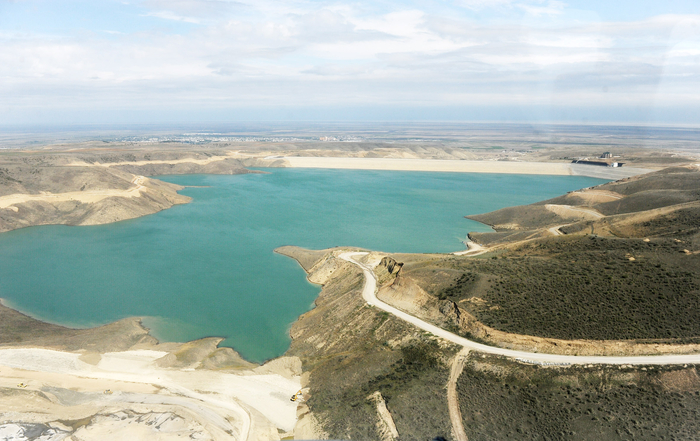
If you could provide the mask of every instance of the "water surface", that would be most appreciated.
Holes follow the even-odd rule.
[[[9,305],[43,320],[80,327],[94,326],[130,316],[145,316],[156,337],[168,341],[185,341],[208,336],[226,337],[224,344],[233,347],[249,360],[260,361],[280,355],[289,347],[288,327],[299,315],[310,308],[320,288],[309,283],[295,261],[271,252],[281,245],[295,245],[316,249],[345,245],[394,252],[449,252],[465,249],[461,242],[469,231],[490,231],[488,227],[463,218],[468,214],[484,213],[503,207],[534,202],[605,181],[586,177],[294,169],[268,169],[269,174],[168,176],[158,178],[175,183],[208,188],[187,188],[181,192],[194,198],[193,202],[137,219],[107,225],[84,227],[48,226],[17,230],[0,235],[0,295]]]

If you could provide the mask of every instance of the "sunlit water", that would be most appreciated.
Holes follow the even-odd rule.
[[[108,225],[84,227],[48,226],[23,229],[0,234],[0,296],[11,306],[47,321],[81,327],[103,324],[128,316],[142,316],[157,338],[166,341],[186,341],[207,336],[226,337],[224,344],[233,347],[249,360],[260,361],[281,355],[289,346],[288,327],[301,314],[311,308],[320,288],[307,282],[304,273],[293,260],[273,253],[274,247],[293,245],[316,249],[345,245],[395,252],[449,252],[465,249],[461,242],[469,231],[489,231],[489,227],[464,219],[464,215],[491,211],[503,207],[534,202],[605,181],[586,177],[281,169],[269,169],[270,174],[169,176],[159,178],[177,184],[208,188],[187,188],[181,192],[194,198],[193,202],[141,218]]]

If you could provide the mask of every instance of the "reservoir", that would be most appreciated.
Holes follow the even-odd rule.
[[[0,234],[0,296],[9,306],[46,321],[76,327],[96,326],[131,316],[144,317],[144,323],[160,341],[186,341],[209,336],[226,337],[222,345],[233,347],[249,360],[259,362],[281,355],[289,346],[288,328],[299,315],[309,310],[321,288],[306,281],[304,272],[293,260],[273,253],[273,249],[286,244],[316,249],[338,246],[354,246],[389,252],[450,252],[464,250],[463,241],[469,231],[490,231],[489,227],[466,219],[462,216],[539,201],[607,181],[587,177],[309,169],[264,169],[262,174],[165,176],[157,178],[189,187],[180,192],[192,197],[194,201],[149,216],[107,225],[78,227],[58,226],[33,227]]]

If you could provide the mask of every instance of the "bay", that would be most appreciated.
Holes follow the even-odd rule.
[[[320,288],[307,282],[303,272],[293,260],[271,252],[282,244],[317,249],[339,246],[354,246],[390,252],[450,252],[464,249],[462,242],[469,231],[490,231],[489,227],[462,217],[510,206],[531,203],[606,181],[586,177],[305,169],[265,169],[265,174],[161,176],[157,178],[189,187],[180,192],[192,197],[194,202],[140,218],[106,225],[83,227],[41,226],[0,234],[0,296],[8,305],[43,320],[75,327],[95,326],[130,316],[141,316],[154,335],[163,341],[187,341],[207,336],[225,337],[223,345],[233,347],[249,360],[259,362],[281,355],[289,346],[288,328],[298,316],[311,308]]]

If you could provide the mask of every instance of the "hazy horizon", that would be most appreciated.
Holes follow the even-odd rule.
[[[332,137],[327,141],[340,141],[370,144],[393,143],[442,143],[456,147],[479,148],[480,144],[506,142],[510,147],[532,145],[543,142],[549,144],[584,144],[593,142],[611,145],[664,148],[698,149],[695,142],[700,136],[700,127],[673,125],[625,125],[496,123],[454,122],[258,122],[147,124],[5,125],[0,124],[0,149],[77,143],[90,141],[152,143],[172,142],[186,144],[205,144],[213,142],[245,143],[256,142],[319,142],[321,137]]]

